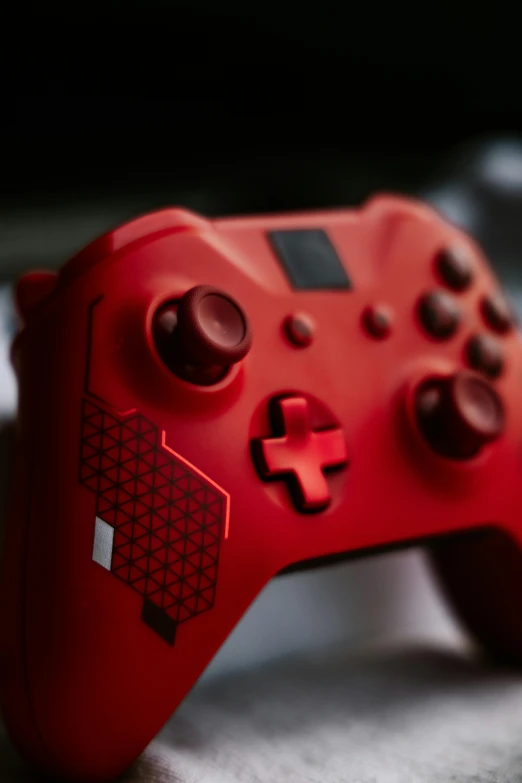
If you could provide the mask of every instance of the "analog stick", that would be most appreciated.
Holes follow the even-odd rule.
[[[499,437],[504,429],[504,410],[502,402],[498,394],[488,382],[467,371],[460,371],[449,377],[429,379],[417,389],[415,403],[415,413],[419,428],[432,449],[441,455],[456,460],[463,460],[471,458],[477,454],[483,446]]]
[[[156,346],[162,358],[172,371],[187,380],[202,385],[214,384],[223,377],[230,366],[242,360],[250,349],[252,338],[249,322],[241,307],[226,293],[207,285],[200,285],[188,290],[180,300],[166,304],[156,312],[153,322],[153,335]]]

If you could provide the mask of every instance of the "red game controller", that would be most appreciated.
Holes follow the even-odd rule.
[[[24,325],[14,343],[13,359],[20,385],[17,470],[2,569],[2,707],[12,737],[26,758],[50,774],[74,781],[107,781],[119,775],[143,751],[190,689],[253,600],[271,578],[294,564],[429,539],[439,569],[459,612],[492,652],[522,658],[522,627],[514,599],[522,590],[522,349],[513,317],[482,254],[472,240],[425,205],[382,195],[358,210],[209,221],[180,210],[166,210],[137,219],[93,243],[56,274],[33,272],[20,280],[16,297]]]

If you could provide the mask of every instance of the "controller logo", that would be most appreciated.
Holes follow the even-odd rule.
[[[134,411],[121,415],[83,400],[80,472],[80,483],[96,494],[96,516],[94,522],[93,560],[129,586],[143,598],[142,620],[170,644],[174,644],[177,625],[213,607],[215,597],[221,535],[228,536],[229,495],[169,447],[155,425]]]

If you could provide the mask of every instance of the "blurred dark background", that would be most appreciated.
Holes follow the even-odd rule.
[[[243,4],[237,0],[223,4],[203,2],[103,3],[77,4],[67,12],[48,3],[44,10],[21,9],[22,23],[4,26],[2,36],[2,79],[0,242],[0,277],[5,280],[22,267],[59,263],[96,234],[141,211],[178,202],[209,215],[312,208],[356,204],[377,189],[418,193],[453,176],[472,147],[497,137],[516,137],[521,130],[518,48],[510,40],[511,23],[508,16],[460,16],[437,5],[412,15],[398,9],[322,3],[304,7],[286,3]]]

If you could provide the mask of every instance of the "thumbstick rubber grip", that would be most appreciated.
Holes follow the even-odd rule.
[[[237,302],[225,292],[208,285],[200,285],[190,289],[177,301],[166,303],[156,313],[153,320],[153,336],[158,352],[171,371],[183,378],[199,385],[212,385],[223,377],[230,366],[242,360],[249,351],[252,341],[252,334],[249,322],[244,312]]]
[[[484,445],[497,439],[503,433],[505,422],[504,408],[501,399],[493,387],[486,381],[467,371],[460,371],[449,377],[429,379],[419,387],[416,394],[415,407],[417,421],[420,429],[432,449],[443,456],[454,459],[468,459],[476,455]]]
[[[226,293],[216,288],[206,285],[199,285],[186,292],[179,302],[177,313],[177,341],[186,361],[191,364],[227,366],[236,363],[245,357],[251,346],[252,336],[248,320],[241,307]]]

